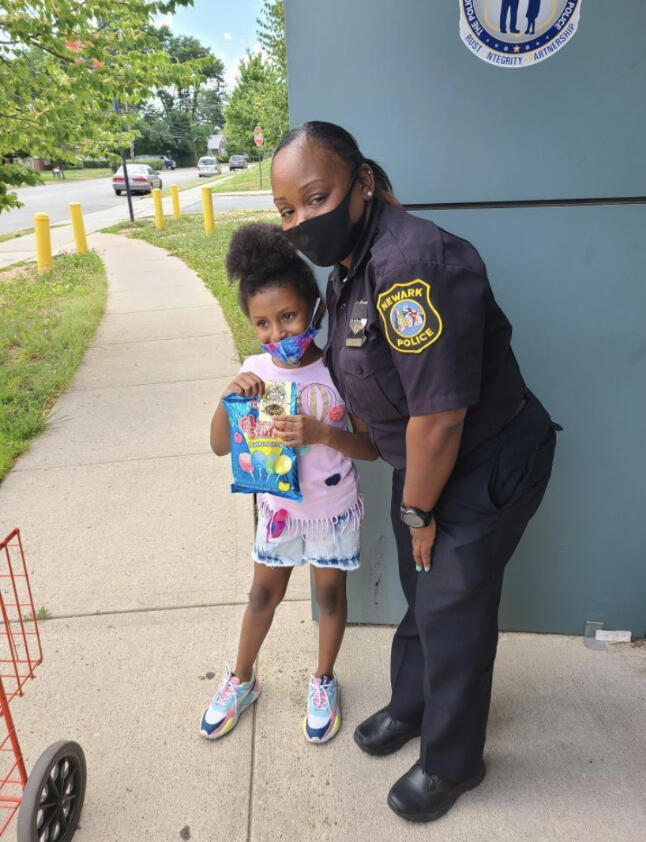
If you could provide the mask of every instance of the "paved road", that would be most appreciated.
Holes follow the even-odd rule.
[[[0,214],[0,233],[33,227],[33,215],[37,212],[48,212],[51,225],[69,221],[69,203],[73,201],[81,202],[84,215],[110,208],[122,206],[124,210],[123,219],[127,218],[127,199],[124,195],[117,197],[111,187],[111,177],[100,179],[89,179],[85,181],[76,181],[51,183],[30,187],[21,188],[15,191],[25,206]],[[182,185],[198,178],[195,166],[161,173],[163,186],[167,187],[173,184]],[[133,197],[135,205],[144,197]]]
[[[213,209],[218,212],[259,209],[274,209],[271,193],[247,192],[249,193],[213,194]],[[34,259],[36,250],[35,235],[33,233],[0,242],[0,269],[20,261]],[[128,218],[127,203],[124,201],[87,213],[83,207],[85,229],[88,234],[114,225]],[[51,243],[54,254],[74,247],[74,235],[68,220],[67,204],[64,204],[63,223],[56,226],[56,216],[53,215],[54,224],[51,230]],[[182,213],[202,213],[201,192],[202,183],[197,186],[190,187],[180,192],[180,202]],[[151,197],[147,196],[135,200],[133,209],[136,220],[153,216],[153,203]],[[163,200],[163,209],[166,216],[171,215],[171,198],[166,196]]]

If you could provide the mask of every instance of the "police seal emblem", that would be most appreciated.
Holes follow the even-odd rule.
[[[421,353],[438,339],[442,331],[442,319],[432,303],[430,294],[431,290],[430,284],[420,278],[406,283],[396,283],[377,297],[377,307],[383,324],[385,337],[390,345],[396,350],[402,353]]]
[[[532,66],[550,57],[568,43],[577,31],[582,0],[459,0],[460,10],[460,36],[465,45],[479,58],[491,64],[507,68]]]

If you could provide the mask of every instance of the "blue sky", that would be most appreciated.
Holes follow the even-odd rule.
[[[234,82],[239,60],[245,55],[246,49],[258,50],[256,18],[259,16],[264,0],[204,0],[194,0],[194,6],[178,8],[175,14],[164,18],[163,22],[169,24],[175,34],[190,35],[197,38],[224,61],[226,80],[230,90]]]

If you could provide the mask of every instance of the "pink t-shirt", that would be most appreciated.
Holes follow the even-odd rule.
[[[324,527],[332,523],[341,515],[350,514],[355,521],[360,520],[362,509],[357,472],[352,461],[338,451],[324,445],[318,444],[297,449],[299,480],[303,501],[299,502],[265,493],[257,496],[262,511],[272,514],[282,509],[288,512],[287,527],[300,528]],[[345,405],[321,359],[307,366],[289,369],[277,366],[269,354],[263,353],[246,358],[240,370],[252,372],[264,381],[294,381],[297,385],[299,400],[299,413],[311,416],[341,429],[349,429]]]

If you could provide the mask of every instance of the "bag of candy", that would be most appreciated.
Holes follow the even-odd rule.
[[[232,492],[253,493],[267,493],[301,502],[302,498],[299,485],[296,453],[293,448],[284,445],[274,432],[273,416],[284,414],[297,414],[297,388],[294,382],[273,382],[267,381],[263,398],[249,398],[232,393],[222,399],[229,418],[232,468],[234,481],[231,487]]]

